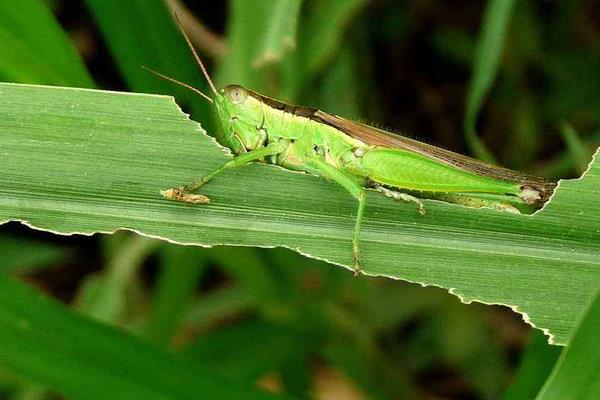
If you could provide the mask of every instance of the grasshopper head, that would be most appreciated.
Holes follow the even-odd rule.
[[[263,128],[263,112],[261,102],[254,97],[253,93],[238,85],[229,85],[222,89],[217,90],[204,65],[193,46],[184,29],[176,13],[175,20],[185,40],[212,92],[211,97],[194,87],[146,67],[143,67],[159,77],[184,87],[196,93],[214,105],[221,130],[216,139],[223,145],[230,148],[234,153],[239,154],[256,148],[262,145],[266,138],[266,134]]]
[[[256,148],[262,145],[264,133],[259,129],[262,125],[263,113],[260,101],[251,95],[250,91],[239,85],[229,85],[218,91],[214,98],[214,103],[220,128],[220,132],[217,138],[221,144],[232,149],[234,153],[239,154]]]

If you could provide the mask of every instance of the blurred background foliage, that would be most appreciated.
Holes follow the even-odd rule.
[[[0,2],[0,79],[4,81],[170,94],[210,132],[215,124],[205,101],[140,69],[142,64],[208,91],[171,17],[175,10],[218,85],[236,82],[277,98],[388,127],[427,142],[551,178],[574,177],[583,171],[600,136],[600,5],[596,0],[558,1],[277,0],[237,0],[205,2],[162,0],[25,0]],[[508,309],[500,306],[464,305],[445,291],[379,278],[353,278],[351,273],[282,249],[178,247],[122,232],[112,235],[57,237],[10,223],[0,229],[0,272],[16,275],[88,317],[120,327],[166,351],[176,353],[238,381],[297,398],[458,399],[533,398],[553,366],[559,351]],[[0,399],[51,399],[57,394],[0,366]]]

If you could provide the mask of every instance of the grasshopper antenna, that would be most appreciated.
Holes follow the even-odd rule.
[[[162,79],[169,81],[184,87],[198,94],[207,100],[211,103],[213,103],[213,100],[207,95],[202,92],[198,89],[190,85],[184,83],[173,78],[167,76],[151,69],[145,66],[141,67]]]
[[[178,27],[182,34],[197,63],[208,83],[212,91],[215,95],[219,95],[218,94],[217,90],[210,77],[204,65],[183,28],[181,21],[176,13],[173,13],[174,17],[177,23]]]

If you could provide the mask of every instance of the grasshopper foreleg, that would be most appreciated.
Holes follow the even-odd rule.
[[[253,161],[269,156],[278,154],[285,150],[288,145],[287,141],[272,142],[269,145],[252,150],[237,156],[228,161],[208,174],[201,177],[189,184],[161,191],[162,197],[172,200],[189,203],[207,203],[210,201],[208,197],[201,194],[192,193],[211,180],[212,178],[226,169],[238,167]]]
[[[412,202],[416,203],[418,207],[418,211],[421,215],[425,215],[426,211],[423,202],[419,199],[406,193],[401,192],[392,190],[378,184],[376,184],[372,187],[386,196],[397,200],[401,200],[407,202]]]

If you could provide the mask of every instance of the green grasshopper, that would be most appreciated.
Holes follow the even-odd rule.
[[[360,230],[366,205],[366,189],[374,189],[389,197],[417,203],[420,214],[425,214],[425,208],[419,197],[432,198],[473,207],[486,207],[518,213],[523,207],[539,208],[551,195],[556,185],[550,181],[492,165],[449,151],[315,109],[286,104],[235,84],[217,90],[181,25],[178,26],[212,91],[212,97],[191,86],[146,68],[160,77],[190,89],[209,101],[214,106],[220,128],[216,138],[220,143],[232,150],[235,156],[217,169],[186,185],[173,188],[160,192],[166,199],[189,203],[209,203],[207,196],[193,193],[223,171],[257,161],[275,164],[290,170],[301,171],[329,179],[345,188],[358,202],[353,239],[354,274],[360,275]]]

